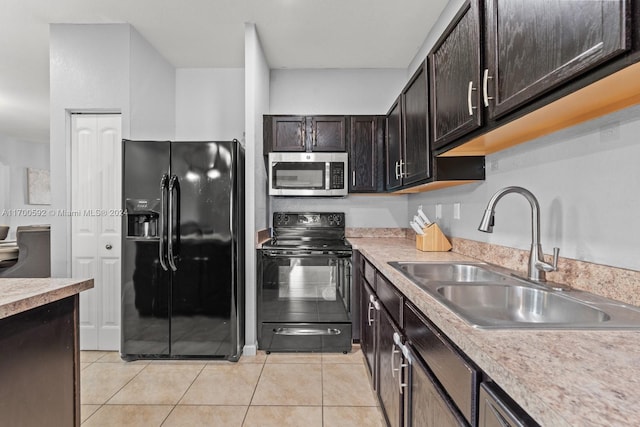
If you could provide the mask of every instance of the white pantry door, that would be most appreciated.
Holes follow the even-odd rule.
[[[72,167],[71,186],[71,241],[72,277],[94,277],[94,289],[80,293],[80,349],[85,350],[120,350],[121,238],[122,145],[121,134],[121,116],[112,114],[72,114],[71,163]]]

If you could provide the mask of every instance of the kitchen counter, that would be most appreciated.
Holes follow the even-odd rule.
[[[538,422],[543,426],[640,425],[640,413],[637,409],[640,399],[640,331],[606,330],[482,330],[471,327],[446,307],[386,263],[392,261],[424,261],[449,262],[478,260],[451,252],[423,252],[416,250],[414,241],[400,238],[349,238],[350,242],[468,356]]]
[[[48,278],[8,278],[6,279],[0,279],[0,319],[4,318],[77,294],[82,291],[93,288],[93,279]]]
[[[79,293],[94,286],[93,279],[58,279],[46,278],[10,279],[0,279],[0,377],[2,381],[0,388],[0,413],[2,417],[2,425],[31,426],[50,425],[53,419],[58,425],[71,426],[80,426],[80,397],[79,322]]]

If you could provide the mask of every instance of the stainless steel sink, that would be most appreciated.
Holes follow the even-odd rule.
[[[628,305],[589,293],[575,290],[559,291],[548,288],[542,284],[533,282],[514,276],[512,271],[488,264],[479,263],[390,262],[389,264],[398,270],[419,287],[423,289],[471,325],[478,328],[511,329],[515,328],[542,329],[640,329],[640,308]]]
[[[553,324],[596,324],[610,320],[610,316],[603,311],[582,303],[565,297],[561,294],[556,292],[515,285],[445,285],[437,288],[437,292],[459,309],[459,314],[472,323],[485,326],[497,326],[501,324],[522,323],[545,324],[549,326]]]
[[[478,264],[466,263],[432,263],[399,262],[395,263],[389,263],[397,269],[401,271],[406,275],[416,281],[425,282],[430,282],[434,281],[441,282],[478,282],[501,281],[508,279],[503,275],[485,268]]]

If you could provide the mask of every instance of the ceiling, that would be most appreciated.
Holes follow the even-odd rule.
[[[244,66],[244,22],[255,22],[270,68],[406,68],[421,46],[430,29],[446,5],[446,0],[155,0],[0,0],[0,135],[24,141],[49,142],[49,23],[130,23],[176,68],[220,68]]]

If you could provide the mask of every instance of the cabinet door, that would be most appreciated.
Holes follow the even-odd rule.
[[[403,361],[402,354],[399,348],[394,344],[393,335],[397,331],[391,318],[383,308],[380,312],[378,327],[378,341],[377,352],[379,356],[378,383],[378,392],[382,408],[387,418],[389,427],[401,426],[402,418],[402,396],[400,392],[400,381],[399,377],[401,374],[400,365]]]
[[[271,151],[306,151],[305,142],[305,116],[276,116],[272,118],[272,144]]]
[[[429,55],[430,80],[431,86],[430,97],[431,103],[433,147],[439,148],[481,126],[482,120],[480,85],[480,21],[478,9],[478,0],[470,0],[465,3],[450,26],[437,43]]]
[[[455,407],[439,389],[437,382],[418,359],[414,357],[408,368],[408,395],[405,401],[405,426],[426,427],[455,427],[468,425],[464,419],[459,413]]]
[[[360,296],[360,340],[361,350],[365,358],[366,364],[372,379],[373,388],[377,390],[376,375],[375,370],[376,366],[375,359],[375,331],[378,321],[378,312],[371,301],[371,297],[374,295],[372,290],[368,286],[364,285],[365,281],[362,277],[363,285],[361,289]]]
[[[346,152],[346,120],[345,116],[315,116],[307,118],[308,131],[307,140],[309,151],[342,152]]]
[[[377,189],[377,181],[378,171],[377,167],[378,155],[378,150],[380,142],[377,137],[377,124],[375,116],[356,116],[350,118],[349,145],[349,160],[350,176],[349,192],[375,192]]]
[[[401,104],[399,98],[388,112],[386,120],[386,181],[386,190],[391,191],[398,189],[402,186],[402,180],[400,174],[400,163],[402,155],[401,120]]]
[[[487,67],[487,96],[493,97],[488,103],[491,118],[508,112],[550,89],[627,50],[627,33],[630,27],[625,24],[625,17],[629,12],[628,1],[592,0],[552,1],[508,0],[486,0]]]
[[[403,185],[411,184],[430,178],[430,150],[428,130],[428,103],[429,105],[427,82],[427,75],[423,64],[416,72],[403,92],[402,98],[403,102],[403,134],[405,147],[404,151],[402,172],[403,178]]]

